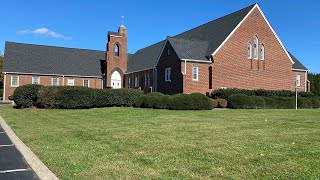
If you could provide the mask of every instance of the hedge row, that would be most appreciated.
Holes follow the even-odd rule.
[[[135,107],[148,108],[160,109],[181,110],[208,110],[212,109],[212,105],[211,101],[208,97],[204,95],[199,93],[187,94],[178,94],[170,96],[162,94],[163,93],[152,93],[145,95],[138,98],[134,104]]]
[[[243,94],[233,94],[227,98],[228,102],[228,106],[229,108],[238,109],[287,109],[294,109],[295,107],[295,103],[296,101],[294,97],[276,97],[254,96],[250,96]],[[298,97],[298,108],[320,108],[320,98],[316,97],[309,98],[303,97]]]
[[[219,98],[226,99],[230,96],[234,94],[243,94],[249,96],[253,96],[272,97],[276,97],[274,96],[281,97],[295,97],[295,93],[294,91],[280,90],[282,91],[270,90],[265,90],[261,89],[255,90],[249,90],[243,89],[230,88],[226,89],[222,89],[216,90],[211,93],[211,97],[214,98]],[[310,98],[316,96],[312,93],[304,92],[299,92],[299,96],[303,97],[307,97]]]
[[[97,107],[124,106],[132,106],[136,99],[142,95],[142,91],[134,89],[93,89],[85,87],[69,86],[51,86],[45,87],[37,85],[26,85],[17,88],[12,96],[17,108],[26,108],[30,107],[49,108],[72,109],[81,109]]]

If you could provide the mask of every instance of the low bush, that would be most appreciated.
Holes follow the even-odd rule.
[[[260,98],[263,98],[265,102],[265,108],[270,109],[276,109],[277,108],[277,104],[274,98],[269,97],[265,97],[263,96]]]
[[[274,97],[275,102],[276,100],[277,108],[280,109],[291,109],[295,108],[295,98],[291,97]]]
[[[170,96],[166,95],[161,95],[163,96],[159,96],[157,99],[157,101],[154,106],[155,109],[167,109],[168,107],[168,100]]]
[[[230,96],[234,94],[243,94],[249,96],[254,96],[273,97],[295,97],[295,93],[294,91],[282,90],[265,90],[261,89],[255,90],[250,90],[233,88],[230,88],[226,89],[219,89],[212,92],[211,95],[212,98],[221,98],[226,99]],[[312,93],[306,92],[299,92],[299,96],[304,97],[306,97],[310,98],[316,96]]]
[[[97,107],[125,106],[132,106],[134,103],[142,94],[141,90],[131,89],[93,89],[85,87],[81,87],[73,86],[75,87],[67,86],[57,86],[53,87],[45,87],[39,91],[39,97],[37,105],[41,108],[51,108],[74,109],[81,109]]]
[[[59,87],[57,86],[46,86],[48,87],[44,87],[39,90],[38,93],[37,107],[42,108],[49,108],[53,109],[54,108],[58,108],[59,106],[56,100],[56,97],[59,90]]]
[[[218,103],[218,107],[221,108],[226,108],[228,103],[226,99],[217,99]]]
[[[146,96],[144,95],[143,95],[139,97],[134,101],[133,106],[134,107],[142,107],[144,101]]]
[[[0,89],[0,97],[4,96],[3,95],[3,89]]]
[[[243,94],[232,94],[234,95],[230,95],[227,100],[228,102],[228,106],[229,108],[238,109],[252,109],[254,106],[254,102],[251,97]]]
[[[310,98],[310,100],[312,104],[313,108],[320,108],[320,98],[318,97],[314,97]]]
[[[217,99],[210,99],[212,103],[212,108],[218,108],[218,106],[219,104]]]
[[[155,108],[155,105],[158,104],[159,104],[160,98],[161,97],[165,95],[163,93],[155,92],[154,93],[150,93],[146,95],[145,96],[142,106],[142,107],[149,108]]]
[[[44,86],[32,84],[28,84],[30,85],[26,85],[18,87],[15,90],[12,97],[18,109],[19,108],[25,108],[32,107],[36,106],[36,105],[38,98],[38,91]]]
[[[101,89],[97,90],[96,88],[95,93],[95,107],[99,107],[126,106],[133,106],[136,101],[137,101],[139,97],[143,95],[142,91],[141,91],[137,89]]]
[[[198,110],[210,110],[212,108],[212,104],[210,100],[206,95],[199,93],[193,93],[188,96],[190,96],[193,103],[193,106],[192,104],[191,109]]]

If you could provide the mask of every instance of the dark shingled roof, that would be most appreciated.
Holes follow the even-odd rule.
[[[243,19],[256,4],[250,6],[238,11],[223,17],[217,19],[192,29],[185,32],[177,35],[171,38],[169,36],[167,39],[173,47],[178,55],[180,59],[189,59],[202,60],[209,61],[209,57],[222,43],[235,28]],[[127,73],[149,68],[153,68],[156,64],[158,58],[164,45],[165,40],[145,48],[140,50],[134,55],[132,60],[128,65]],[[157,53],[159,54],[152,54]]]
[[[165,41],[162,41],[157,43],[142,49],[137,51],[128,61],[127,72],[134,72],[143,70],[150,69],[154,68],[155,63],[156,64],[161,51],[164,45]]]
[[[292,64],[292,69],[306,70],[307,72],[308,69],[295,57],[289,52],[288,52],[294,62],[293,66]]]
[[[9,42],[5,42],[5,58],[3,68],[3,72],[13,72],[28,73],[51,74],[71,75],[84,76],[96,76],[101,77],[105,68],[103,66],[105,59],[105,51],[101,51],[80,49],[59,47],[28,44]]]

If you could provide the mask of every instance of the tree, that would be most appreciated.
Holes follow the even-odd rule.
[[[320,96],[320,74],[312,73],[308,73],[308,79],[310,82],[310,91],[315,94],[319,96]]]

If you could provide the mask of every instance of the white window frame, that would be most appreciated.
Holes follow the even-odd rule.
[[[67,81],[67,86],[74,86],[74,80],[75,82],[74,78],[68,78]]]
[[[192,77],[193,81],[198,81],[199,72],[199,68],[195,66],[195,67],[192,68]]]
[[[138,87],[138,76],[135,76],[135,80],[134,85],[136,87]]]
[[[57,77],[52,77],[51,80],[51,86],[55,86],[59,86],[59,78]],[[57,84],[55,85],[53,82],[54,79],[57,79]]]
[[[131,77],[128,77],[128,87],[131,88]]]
[[[301,75],[299,74],[297,75],[296,76],[296,87],[301,87]]]
[[[32,76],[32,84],[36,84],[40,85],[40,76]],[[35,79],[38,78],[38,82],[36,83]]]
[[[86,87],[90,87],[90,80],[88,79],[83,79],[83,86]],[[88,86],[85,86],[85,81],[87,81]]]
[[[151,73],[148,73],[148,85],[149,87],[151,83],[150,74]]]
[[[265,48],[263,43],[260,48],[260,60],[264,60],[265,58]]]
[[[145,72],[145,80],[144,78],[145,82],[144,80],[144,86],[147,86],[148,80],[147,74]]]
[[[19,87],[19,76],[17,75],[13,75],[15,76],[11,76],[11,87]],[[15,86],[13,83],[13,78],[16,77],[17,79],[17,83]]]
[[[165,82],[171,82],[171,67],[167,67],[166,69],[165,67]]]
[[[248,59],[252,59],[252,46],[251,42],[248,43],[247,52],[247,57]]]
[[[253,47],[254,51],[253,49],[253,58],[256,60],[260,59],[259,58],[259,40],[257,36],[254,36],[254,40]]]

